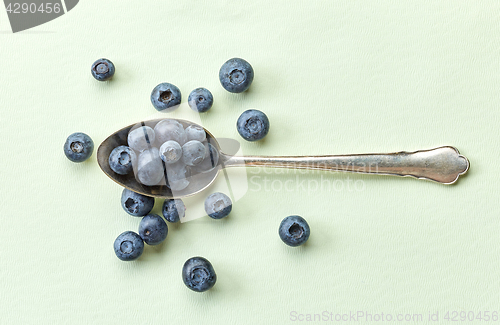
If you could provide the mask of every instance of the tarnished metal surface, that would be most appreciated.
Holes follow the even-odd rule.
[[[433,149],[410,152],[400,152],[384,154],[364,154],[302,157],[298,156],[276,157],[227,157],[224,163],[225,167],[234,166],[253,166],[268,167],[338,171],[372,174],[392,175],[405,177],[406,176],[430,180],[445,184],[451,184],[457,181],[458,177],[468,171],[469,165],[468,159],[461,155],[455,147],[445,146]]]

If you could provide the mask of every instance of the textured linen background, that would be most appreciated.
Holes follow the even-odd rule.
[[[425,324],[429,313],[453,311],[491,311],[500,309],[500,228],[498,203],[499,181],[497,172],[500,89],[499,31],[500,1],[214,1],[107,1],[85,0],[63,17],[25,32],[12,35],[5,11],[0,9],[0,131],[1,175],[0,324],[175,324],[181,321],[192,324],[293,324],[290,313],[353,312],[423,314]],[[162,247],[147,247],[138,262],[124,263],[116,258],[111,245],[120,232],[137,229],[140,219],[127,215],[120,206],[121,187],[101,173],[94,154],[88,162],[76,165],[66,159],[61,148],[68,134],[78,131],[89,133],[97,146],[115,130],[153,115],[154,111],[148,97],[154,85],[165,81],[175,83],[183,92],[183,103],[194,87],[208,87],[215,96],[215,106],[200,119],[215,136],[239,139],[235,126],[237,117],[248,107],[263,110],[271,120],[271,131],[263,142],[242,144],[242,153],[257,155],[302,155],[408,151],[452,144],[471,160],[471,171],[451,187],[415,179],[326,173],[248,173],[254,180],[227,220],[215,221],[207,217],[170,227],[168,238]],[[180,277],[184,260],[198,254],[211,260],[219,278],[212,291],[199,295],[186,289]],[[242,95],[224,92],[218,81],[218,68],[230,57],[243,57],[253,65],[256,75],[251,89]],[[313,231],[307,246],[295,249],[284,246],[276,233],[280,220],[291,213],[306,217]],[[90,76],[90,64],[99,57],[111,58],[118,70],[111,83],[99,83]],[[314,189],[314,183],[322,178],[337,183],[334,189]],[[185,106],[169,116],[189,119],[194,114]],[[279,184],[291,179],[290,190],[278,190]],[[306,182],[306,189],[296,188],[297,180]],[[158,199],[154,212],[159,213],[162,205]]]

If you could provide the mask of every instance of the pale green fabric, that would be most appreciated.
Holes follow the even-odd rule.
[[[0,9],[0,141],[1,167],[0,324],[180,324],[294,324],[293,315],[330,313],[423,314],[422,324],[436,311],[443,323],[446,311],[499,311],[500,224],[498,202],[498,129],[500,121],[499,1],[492,1],[193,1],[82,1],[65,16],[23,33],[11,34],[5,11]],[[63,154],[62,145],[69,134],[78,131],[89,133],[97,146],[114,131],[155,114],[149,99],[150,90],[160,82],[172,82],[182,90],[184,104],[191,89],[203,86],[211,90],[216,101],[212,110],[201,117],[202,122],[215,136],[240,139],[235,126],[239,114],[250,107],[266,112],[272,124],[266,140],[255,143],[243,142],[241,152],[252,155],[301,155],[409,151],[454,144],[471,162],[470,173],[452,186],[412,179],[342,174],[248,171],[248,192],[234,204],[233,213],[225,220],[200,219],[170,227],[167,241],[160,247],[146,247],[144,255],[136,262],[120,262],[111,248],[118,233],[137,229],[140,219],[129,216],[120,207],[121,188],[100,171],[94,154],[88,162],[73,165]],[[212,262],[219,278],[213,290],[202,295],[189,291],[180,279],[183,261],[199,254]],[[255,79],[248,93],[230,94],[219,85],[218,69],[230,57],[245,57],[255,68]],[[311,238],[305,247],[289,248],[278,237],[279,222],[291,213],[303,216],[311,226]],[[111,82],[99,83],[90,76],[91,63],[102,56],[114,61],[117,73]],[[196,119],[185,103],[172,117]],[[186,207],[189,216],[203,209]],[[159,214],[162,202],[158,200],[153,211]]]

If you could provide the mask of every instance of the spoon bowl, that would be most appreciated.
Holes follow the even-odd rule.
[[[137,128],[144,126],[148,126],[154,129],[155,125],[165,119],[155,119],[133,124],[123,128],[112,134],[101,143],[97,151],[97,160],[100,167],[107,176],[120,185],[137,193],[152,197],[169,198],[177,198],[191,196],[200,192],[214,182],[221,168],[220,158],[218,163],[212,171],[204,173],[193,172],[189,178],[190,182],[189,186],[183,190],[177,191],[172,191],[166,184],[151,186],[147,186],[140,183],[133,174],[121,175],[114,172],[109,165],[109,156],[112,150],[117,147],[123,145],[128,146],[127,139],[130,132]],[[220,147],[218,143],[210,132],[205,129],[207,141],[220,153]],[[190,125],[198,125],[190,121],[179,119],[174,119],[182,124],[184,128]],[[164,164],[164,176],[166,172],[168,165]]]

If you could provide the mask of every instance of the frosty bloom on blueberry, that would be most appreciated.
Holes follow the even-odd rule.
[[[172,84],[168,83],[161,83],[154,88],[151,94],[150,99],[153,105],[158,111],[169,112],[176,110],[181,102],[181,93],[178,87]]]
[[[196,292],[203,292],[208,290],[214,286],[216,282],[217,278],[215,271],[211,263],[206,259],[202,257],[194,257],[187,260],[184,265],[182,271],[182,277],[185,284],[188,288]]]
[[[206,149],[204,145],[199,141],[195,140],[191,140],[182,146],[182,153],[183,151],[182,159],[183,163],[189,166],[195,166],[199,164],[204,160],[206,153]]]
[[[206,141],[206,133],[204,129],[200,126],[193,124],[186,127],[185,132],[187,137],[187,141],[196,140],[202,142]]]
[[[257,141],[263,138],[268,134],[270,126],[269,120],[267,116],[262,112],[258,110],[251,109],[246,111],[241,114],[237,121],[237,131],[245,140],[250,141]]]
[[[188,104],[192,110],[202,113],[208,111],[212,107],[213,103],[213,97],[211,93],[208,89],[202,88],[195,88],[190,94],[188,98]]]
[[[219,158],[219,153],[217,149],[211,144],[207,142],[204,143],[204,144],[206,148],[206,152],[205,157],[201,163],[194,167],[197,172],[206,173],[211,171],[217,166]]]
[[[165,221],[159,216],[155,214],[149,214],[143,217],[139,225],[139,234],[145,243],[149,245],[158,245],[166,239],[168,232],[168,227]]]
[[[156,139],[157,145],[161,146],[164,142],[171,140],[176,142],[182,146],[186,141],[186,134],[183,125],[179,122],[173,119],[164,119],[156,124],[154,128]]]
[[[129,132],[127,140],[129,147],[139,152],[143,151],[150,148],[155,141],[156,136],[154,131],[151,127],[147,126],[141,126],[134,129]]]
[[[94,148],[94,144],[91,138],[87,134],[83,133],[72,133],[67,139],[64,145],[64,152],[67,158],[73,162],[79,163],[84,161],[88,159],[92,154]]]
[[[154,205],[154,198],[139,194],[125,188],[122,192],[121,201],[122,208],[129,214],[133,216],[144,216],[148,214],[152,209]]]
[[[144,151],[140,154],[138,158],[137,171],[136,177],[139,182],[144,185],[151,186],[157,185],[161,181],[164,176],[163,164],[159,154],[159,150],[155,147]]]
[[[182,200],[180,199],[166,199],[163,204],[162,211],[164,217],[168,222],[175,223],[180,221],[180,219],[184,217],[186,209],[184,204]]]
[[[170,164],[177,162],[182,156],[182,149],[180,145],[176,142],[172,140],[169,140],[162,144],[159,150],[160,157],[165,163]]]
[[[254,72],[252,66],[246,61],[240,58],[232,58],[224,63],[219,72],[219,77],[221,84],[223,88],[230,92],[235,93],[240,93],[246,91],[250,86],[253,80],[254,76]]]
[[[216,219],[221,219],[227,216],[231,212],[232,208],[232,203],[230,198],[226,195],[224,193],[216,192],[207,197],[205,201],[205,210],[209,217]]]
[[[172,191],[180,191],[186,188],[189,184],[189,180],[190,172],[186,165],[181,161],[176,162],[178,163],[168,164],[166,167],[168,182],[167,186],[169,186]]]
[[[134,151],[130,148],[126,146],[118,146],[110,153],[109,160],[109,165],[112,170],[116,173],[121,175],[125,175],[133,171],[133,165],[135,165],[137,161],[137,156]]]
[[[101,81],[105,81],[110,79],[114,75],[115,71],[115,66],[110,60],[103,58],[96,61],[92,64],[91,71],[92,75],[96,80]]]
[[[293,247],[302,245],[307,241],[310,235],[310,228],[306,220],[299,216],[295,215],[293,216],[289,216],[283,219],[279,227],[279,235],[283,242],[288,245]]]
[[[143,253],[144,245],[142,238],[136,233],[131,231],[126,231],[117,237],[114,243],[114,250],[116,255],[120,260],[125,261],[131,261],[136,259],[140,257]]]

